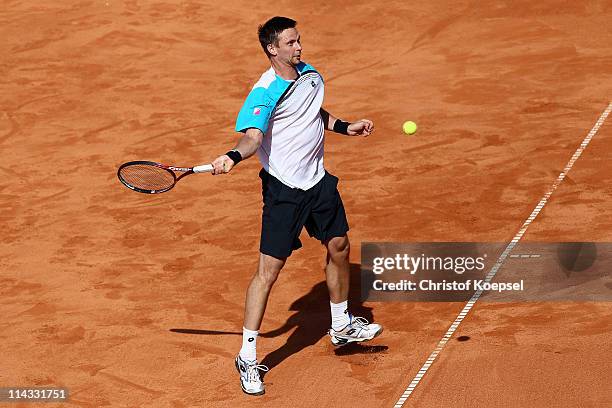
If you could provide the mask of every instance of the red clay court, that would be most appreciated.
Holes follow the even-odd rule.
[[[612,407],[612,302],[476,302],[422,377],[418,375],[466,304],[459,302],[359,302],[360,243],[365,242],[511,242],[597,123],[593,137],[520,238],[522,242],[612,242],[612,118],[604,119],[612,97],[612,5],[611,1],[355,2],[318,2],[76,1],[46,2],[5,0],[0,15],[0,175],[0,203],[3,235],[0,247],[0,353],[3,357],[0,387],[66,387],[69,401],[45,406],[80,407],[395,407],[415,377],[420,379],[403,407]],[[326,82],[326,109],[348,121],[371,117],[377,129],[368,139],[326,135],[326,167],[338,177],[351,228],[353,283],[351,303],[356,313],[384,324],[384,335],[360,347],[334,349],[325,334],[329,323],[329,307],[324,277],[324,249],[304,233],[304,247],[290,258],[271,295],[258,346],[259,357],[270,366],[263,398],[243,395],[232,361],[239,348],[245,289],[256,267],[261,211],[259,164],[253,157],[227,176],[193,175],[181,181],[172,192],[149,196],[128,191],[116,180],[116,168],[124,161],[142,159],[185,165],[207,163],[233,146],[235,117],[246,95],[268,64],[256,38],[256,26],[275,14],[297,19],[306,61],[319,69]],[[404,120],[415,120],[420,129],[410,137],[400,131]],[[0,402],[1,406],[24,407],[37,404]]]

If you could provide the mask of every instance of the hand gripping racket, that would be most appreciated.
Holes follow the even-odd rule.
[[[210,164],[205,164],[193,167],[177,167],[149,161],[132,161],[122,164],[119,168],[117,174],[120,181],[127,187],[137,192],[149,194],[154,194],[166,192],[173,188],[176,183],[185,176],[195,173],[199,173],[212,172],[214,167]]]

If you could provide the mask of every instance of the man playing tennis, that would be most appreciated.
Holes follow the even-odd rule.
[[[242,390],[247,394],[260,395],[266,392],[258,370],[268,371],[266,366],[258,365],[256,355],[256,341],[271,289],[291,252],[301,247],[299,236],[303,226],[327,248],[326,279],[330,297],[332,327],[328,330],[332,344],[338,346],[372,339],[382,332],[382,326],[351,315],[348,311],[349,271],[349,241],[347,235],[349,229],[342,201],[337,188],[338,179],[325,171],[323,162],[324,152],[324,129],[351,136],[369,136],[375,128],[372,121],[364,119],[351,123],[341,121],[323,109],[324,83],[320,74],[311,66],[301,61],[302,48],[295,20],[283,17],[274,17],[258,28],[258,33],[261,46],[269,59],[271,66],[253,87],[238,115],[235,131],[244,133],[233,150],[213,160],[214,174],[229,173],[237,163],[257,153],[263,168],[260,172],[264,205],[263,209],[259,264],[247,291],[246,298],[242,347],[235,362],[240,375]]]

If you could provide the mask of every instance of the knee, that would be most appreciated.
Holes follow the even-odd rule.
[[[273,285],[276,281],[278,277],[279,271],[268,269],[263,268],[258,271],[257,276],[261,283],[265,285],[267,287],[272,287]]]
[[[284,264],[284,260],[275,259],[267,256],[263,256],[260,260],[260,263],[256,277],[257,276],[261,283],[270,288],[271,288],[277,279],[280,272]]]
[[[332,261],[337,262],[343,262],[348,260],[350,251],[350,244],[347,236],[342,237],[336,237],[331,239],[328,243],[328,254]]]

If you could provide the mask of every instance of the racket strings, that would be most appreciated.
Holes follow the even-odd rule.
[[[175,176],[168,170],[150,165],[140,164],[134,164],[122,168],[120,171],[120,176],[125,182],[134,187],[145,190],[162,190],[171,188],[175,183]]]

